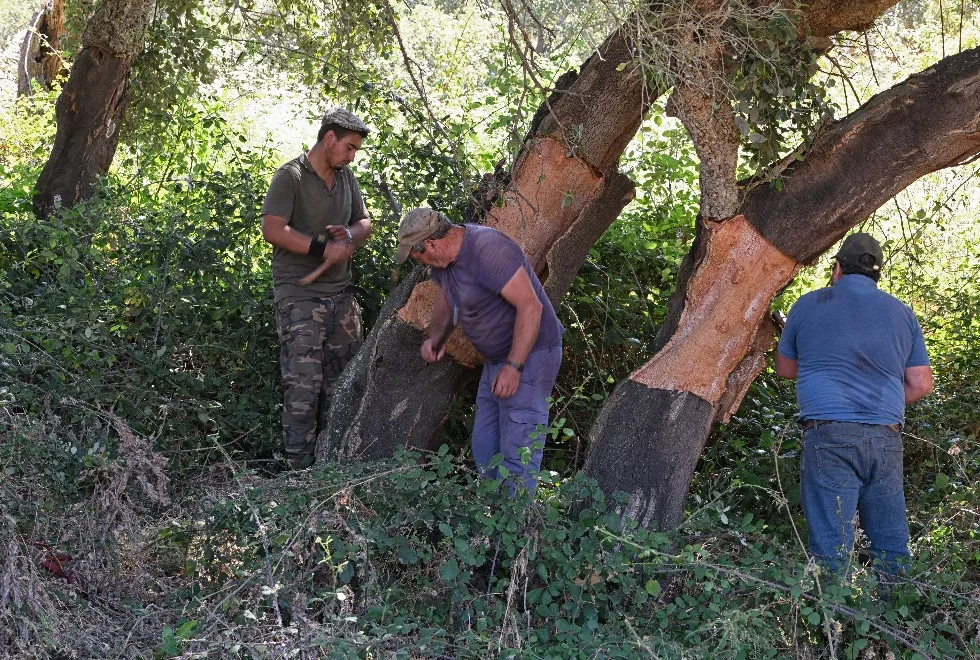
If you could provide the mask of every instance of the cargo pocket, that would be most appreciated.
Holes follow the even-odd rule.
[[[284,344],[288,342],[290,338],[288,313],[292,306],[280,301],[275,304],[275,318],[276,322],[278,339],[280,344]]]
[[[531,448],[537,441],[542,447],[545,443],[548,420],[548,413],[535,411],[516,409],[509,412],[510,425],[506,437],[502,437],[502,450],[505,456],[515,457],[521,463],[522,447]],[[536,470],[541,460],[537,461],[538,465],[532,460],[531,464]]]

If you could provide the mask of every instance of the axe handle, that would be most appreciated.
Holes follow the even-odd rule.
[[[333,262],[329,261],[325,261],[315,269],[308,275],[301,279],[299,283],[304,286],[308,286],[317,279],[333,265]]]

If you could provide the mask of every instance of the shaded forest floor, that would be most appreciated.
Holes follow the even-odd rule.
[[[480,481],[447,447],[433,455],[406,453],[387,462],[320,467],[302,472],[271,474],[221,455],[188,478],[170,479],[167,461],[115,414],[101,414],[97,430],[117,449],[110,454],[77,456],[58,417],[17,414],[0,408],[4,478],[0,485],[0,652],[9,657],[733,657],[885,657],[889,649],[899,657],[972,657],[980,651],[980,584],[975,573],[976,557],[948,520],[935,522],[932,540],[919,536],[913,566],[897,584],[882,584],[858,548],[848,579],[823,574],[807,560],[788,498],[764,486],[730,482],[727,491],[695,491],[688,519],[675,535],[621,527],[617,505],[580,477],[560,480],[548,472],[535,502],[503,496],[494,482]],[[951,517],[972,515],[972,503],[947,509]],[[775,469],[778,453],[770,450],[766,459]],[[913,518],[924,512],[912,500]]]

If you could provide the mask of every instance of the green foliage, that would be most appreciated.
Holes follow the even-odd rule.
[[[189,543],[187,570],[197,584],[186,606],[189,618],[211,616],[212,640],[191,649],[230,650],[219,631],[251,625],[256,638],[278,627],[299,648],[319,649],[319,653],[385,653],[409,651],[464,657],[517,654],[550,657],[634,657],[639,653],[676,656],[750,658],[821,652],[827,639],[847,658],[868,645],[882,645],[909,653],[948,657],[977,652],[969,636],[976,606],[967,596],[958,596],[959,577],[930,570],[932,557],[909,570],[916,578],[888,588],[864,568],[847,582],[818,571],[791,545],[774,544],[763,520],[713,504],[696,511],[680,536],[622,526],[620,520],[596,486],[579,477],[557,483],[543,482],[533,503],[520,493],[511,499],[497,482],[478,479],[443,448],[435,455],[404,454],[381,464],[332,466],[290,483],[258,481],[242,474],[239,495],[219,499],[200,517],[208,521]],[[238,650],[255,647],[237,637]]]
[[[30,214],[31,189],[53,139],[52,95],[10,105],[0,137],[0,584],[34,585],[36,598],[0,604],[0,640],[25,654],[100,657],[118,652],[121,639],[139,654],[280,657],[306,650],[310,656],[775,657],[850,657],[887,647],[903,657],[976,655],[977,471],[978,337],[975,238],[950,213],[971,203],[921,191],[875,218],[873,229],[892,239],[889,285],[923,317],[937,371],[938,393],[910,410],[906,464],[915,564],[890,592],[866,565],[863,545],[854,553],[855,576],[846,581],[819,574],[801,549],[806,530],[798,506],[799,443],[793,386],[766,372],[753,384],[740,411],[713,435],[697,469],[686,519],[676,535],[621,526],[622,499],[608,498],[575,473],[585,458],[588,430],[618,381],[649,358],[692,235],[699,201],[696,157],[683,129],[657,106],[619,165],[637,184],[637,198],[593,248],[559,311],[566,328],[566,354],[546,438],[546,472],[535,502],[513,497],[465,468],[473,395],[460,393],[444,431],[454,450],[275,476],[264,470],[279,446],[277,353],[270,300],[269,249],[259,236],[257,211],[272,170],[286,159],[253,122],[267,87],[297,86],[294,108],[267,111],[276,121],[316,119],[325,103],[345,103],[375,126],[356,170],[375,222],[375,239],[355,257],[369,326],[393,281],[394,222],[407,207],[430,203],[460,220],[477,175],[510,160],[543,93],[530,79],[552,80],[605,32],[585,23],[597,8],[576,6],[565,33],[542,30],[544,47],[528,70],[507,40],[507,16],[493,9],[446,2],[393,7],[424,95],[404,70],[385,4],[259,4],[237,3],[226,13],[192,2],[162,1],[130,88],[135,101],[114,168],[96,200],[41,222]],[[828,106],[789,20],[777,15],[729,29],[746,45],[733,84],[740,125],[755,169],[812,132]],[[132,489],[147,479],[123,446],[131,435],[169,459],[166,473],[178,486],[174,505],[138,504]],[[61,551],[76,556],[86,596],[39,566]],[[781,308],[826,278],[826,264],[817,264],[781,294]],[[561,22],[566,5],[535,8],[539,20]],[[70,12],[76,33],[88,5],[74,3]],[[936,8],[914,3],[899,11],[930,16]],[[109,526],[120,509],[131,518],[127,528]],[[533,28],[532,8],[521,6],[517,18]],[[949,189],[945,179],[926,182],[934,190]],[[228,99],[244,93],[246,110]],[[106,485],[125,486],[115,500]]]
[[[107,181],[103,197],[40,222],[27,212],[26,198],[0,221],[0,336],[8,403],[37,414],[45,401],[70,418],[80,414],[66,399],[84,401],[90,406],[118,412],[144,434],[158,436],[162,445],[171,449],[210,446],[232,442],[236,448],[266,454],[274,434],[257,430],[275,428],[276,380],[273,319],[264,310],[271,304],[267,249],[258,232],[257,201],[264,194],[269,168],[267,156],[240,147],[240,135],[206,107],[187,105],[171,110],[173,141],[189,148],[121,154],[122,178]]]
[[[813,78],[819,56],[803,41],[798,41],[799,27],[795,15],[779,12],[762,20],[732,20],[728,27],[740,37],[736,39],[753,45],[743,52],[732,53],[730,65],[735,73],[732,80],[734,95],[735,123],[742,137],[748,167],[754,172],[770,166],[783,154],[797,147],[801,139],[804,147],[808,145],[823,122],[832,119],[836,107],[828,96],[825,87],[834,85],[834,79]]]
[[[0,102],[0,108],[7,119],[0,127],[0,217],[7,217],[13,213],[30,211],[34,183],[50,152],[50,145],[55,135],[54,109],[55,92],[38,94],[16,101]]]
[[[0,45],[6,48],[16,34],[28,25],[33,11],[37,9],[36,4],[28,0],[11,0],[0,7]]]

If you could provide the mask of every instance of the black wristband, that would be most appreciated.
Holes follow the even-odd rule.
[[[322,234],[313,238],[308,251],[308,255],[316,257],[319,259],[323,259],[323,255],[326,245],[326,237]]]
[[[525,367],[525,363],[521,362],[522,363],[516,363],[507,359],[504,364],[513,367],[518,373],[522,373]]]

